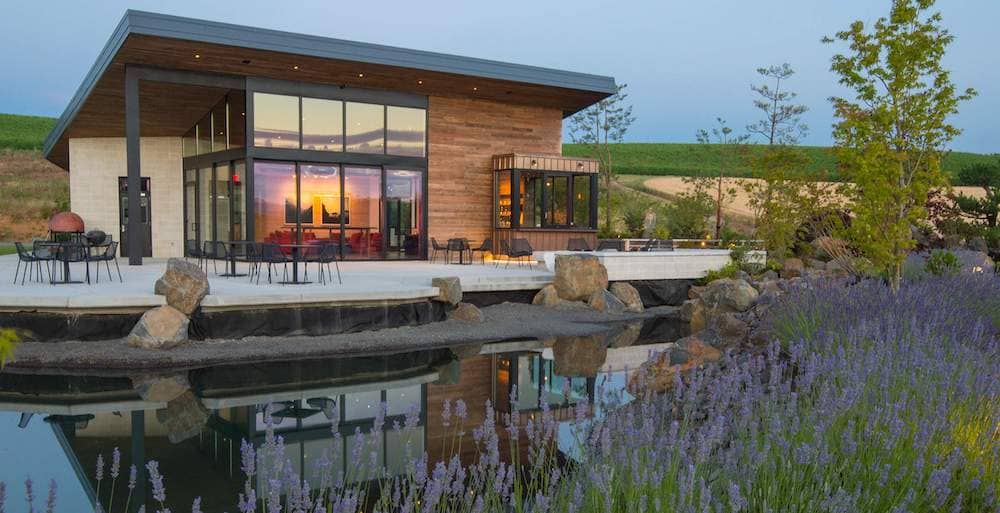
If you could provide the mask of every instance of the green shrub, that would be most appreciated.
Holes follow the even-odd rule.
[[[627,234],[631,237],[642,237],[646,212],[645,206],[641,204],[632,203],[623,211],[623,220]]]
[[[731,262],[725,266],[717,270],[711,270],[702,278],[697,281],[697,285],[705,285],[719,279],[724,279],[733,278],[742,270],[739,263]]]
[[[0,370],[4,367],[8,359],[12,358],[16,345],[20,342],[20,338],[15,330],[7,328],[3,329],[0,329]]]
[[[931,253],[926,262],[924,268],[925,271],[935,276],[950,276],[958,274],[961,270],[962,265],[958,257],[952,252],[945,250],[936,250]]]
[[[668,204],[662,209],[666,228],[673,238],[688,239],[700,239],[706,234],[707,230],[706,218],[714,212],[711,201],[704,197],[697,195],[682,195],[675,199],[672,203]]]

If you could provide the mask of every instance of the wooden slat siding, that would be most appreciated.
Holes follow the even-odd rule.
[[[503,238],[526,238],[534,251],[548,251],[567,250],[569,238],[584,238],[592,249],[596,249],[597,243],[596,231],[541,230],[523,230],[495,229],[495,240],[499,241]]]
[[[518,151],[559,155],[561,151],[562,112],[558,109],[532,107],[488,101],[430,96],[428,108],[428,233],[442,243],[451,237],[465,237],[477,242],[491,236],[493,223],[493,182],[492,159],[493,155]]]
[[[440,458],[443,450],[448,459],[456,418],[452,418],[452,427],[445,431],[441,415],[444,401],[450,398],[453,412],[455,400],[461,399],[467,404],[469,415],[464,424],[465,435],[459,452],[463,462],[471,462],[477,452],[471,434],[473,429],[482,424],[485,418],[484,407],[486,401],[491,400],[493,376],[492,367],[492,359],[490,355],[481,355],[462,360],[459,382],[454,385],[443,385],[431,384],[427,385],[426,416],[426,443],[429,459],[434,460]]]

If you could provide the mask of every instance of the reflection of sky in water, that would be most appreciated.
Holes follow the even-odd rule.
[[[35,415],[25,429],[18,428],[20,413],[0,412],[0,481],[6,482],[8,498],[5,507],[7,513],[20,513],[28,511],[24,499],[24,480],[29,475],[34,482],[35,511],[43,511],[48,491],[49,481],[55,478],[57,485],[57,495],[56,510],[78,512],[90,509],[83,506],[88,503],[88,498],[54,434],[50,424],[43,422],[43,415]]]
[[[559,423],[558,441],[559,449],[570,458],[574,459],[578,457],[580,444],[585,442],[585,437],[593,420],[588,419],[579,425],[573,420],[564,421]],[[598,374],[596,381],[597,389],[602,391],[604,395],[611,404],[616,404],[620,401],[622,405],[632,401],[633,397],[627,391],[628,374],[624,371]],[[601,401],[597,401],[598,405],[595,411],[595,416],[600,417],[602,413],[600,406]]]

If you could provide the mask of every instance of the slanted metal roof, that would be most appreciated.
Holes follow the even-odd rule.
[[[128,9],[46,140],[43,153],[48,157],[130,35],[159,37],[329,59],[405,68],[589,92],[605,97],[615,93],[616,87],[614,79],[610,77],[410,49],[266,29],[139,11]]]

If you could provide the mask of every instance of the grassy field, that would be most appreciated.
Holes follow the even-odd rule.
[[[55,118],[6,114],[0,114],[0,149],[27,150],[41,150],[44,139],[55,124]]]
[[[618,174],[643,175],[689,176],[717,173],[721,155],[719,146],[713,145],[675,143],[627,143],[616,146],[612,152],[612,159]],[[829,147],[803,147],[810,159],[811,163],[809,171],[816,173],[826,172],[828,179],[837,180],[835,159]],[[958,152],[952,152],[947,155],[944,162],[944,169],[954,177],[957,171],[970,164],[980,162],[996,163],[1000,156]],[[569,156],[588,157],[587,148],[582,145],[572,144],[563,144],[563,154]],[[748,168],[740,162],[735,162],[727,172],[727,176],[747,177],[751,174]],[[752,146],[750,151],[757,151]]]

